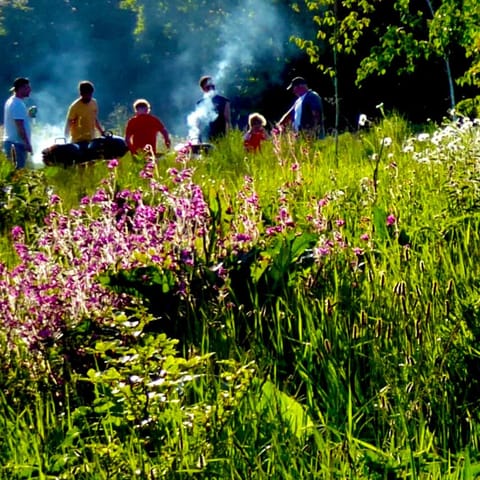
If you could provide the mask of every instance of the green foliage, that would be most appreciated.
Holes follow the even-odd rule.
[[[4,236],[8,234],[13,227],[18,225],[23,227],[28,235],[34,232],[36,226],[41,225],[46,214],[49,201],[49,192],[51,192],[51,187],[47,186],[44,172],[40,171],[30,170],[15,171],[14,169],[7,168],[2,179],[0,179],[0,229]]]
[[[456,110],[459,114],[473,119],[480,117],[480,95],[475,97],[462,100],[457,103]]]
[[[332,138],[313,144],[284,138],[255,156],[243,153],[240,132],[234,132],[210,154],[189,161],[208,201],[212,231],[205,234],[194,263],[172,271],[152,264],[125,270],[115,263],[100,274],[101,285],[132,299],[129,308],[113,308],[100,320],[73,318],[57,338],[46,341],[35,352],[9,337],[4,327],[0,345],[2,356],[0,414],[0,478],[312,478],[415,478],[444,479],[475,478],[479,471],[478,361],[480,353],[479,281],[478,127],[466,118],[416,135],[402,117],[393,115],[339,138],[341,161],[336,168]],[[30,177],[33,184],[41,178],[61,194],[71,185],[70,202],[93,190],[108,169],[99,161],[81,183],[73,170],[44,169],[45,177]],[[119,166],[114,188],[148,188],[148,182],[134,176],[143,167],[127,155]],[[230,252],[224,240],[222,254],[208,243],[227,238],[230,231],[245,233],[246,224],[254,220],[259,240]],[[156,164],[155,178],[167,183],[169,168],[180,165],[171,154]],[[189,286],[180,296],[176,288],[177,273]],[[230,274],[220,278],[215,273],[221,266]],[[144,195],[145,205],[155,196]]]
[[[313,14],[312,20],[318,28],[316,38],[318,40],[327,42],[332,50],[342,54],[351,55],[356,55],[356,46],[371,22],[370,14],[374,11],[376,0],[370,1],[364,0],[360,2],[347,0],[340,2],[336,0],[330,0],[326,1],[305,1],[307,10]],[[327,64],[320,60],[321,46],[312,41],[307,41],[296,37],[294,40],[300,48],[305,49],[310,56],[312,63],[318,63],[321,70],[332,72],[330,71]]]
[[[479,10],[475,0],[462,1],[454,0],[443,0],[436,6],[429,0],[417,3],[399,0],[386,5],[375,0],[358,2],[334,0],[304,2],[312,17],[312,21],[317,27],[316,39],[292,38],[296,45],[308,55],[313,64],[332,77],[338,76],[340,58],[348,55],[357,56],[355,84],[360,87],[369,77],[376,75],[384,76],[393,69],[399,75],[412,74],[417,70],[421,61],[435,61],[440,58],[445,65],[452,107],[455,106],[454,80],[461,84],[478,84],[478,36]],[[451,72],[450,57],[462,51],[472,61],[467,71]],[[326,43],[333,54],[327,55]]]

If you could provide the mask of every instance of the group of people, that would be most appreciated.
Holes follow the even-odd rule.
[[[308,87],[307,81],[302,77],[295,77],[287,87],[297,98],[291,107],[281,118],[276,126],[281,132],[290,126],[295,133],[311,139],[321,139],[325,137],[325,125],[323,103],[318,93]],[[214,119],[207,122],[206,139],[211,142],[220,136],[225,135],[231,127],[230,110],[230,103],[228,99],[216,93],[212,76],[202,76],[199,82],[200,87],[204,93],[203,98],[197,102],[197,106],[202,106],[210,102],[214,111]],[[248,116],[248,129],[243,138],[245,150],[249,152],[258,152],[261,148],[261,144],[269,138],[269,134],[266,128],[267,120],[262,114],[255,112]],[[199,141],[203,138],[200,134]]]
[[[3,140],[4,152],[7,158],[15,164],[17,169],[25,168],[28,154],[32,153],[31,132],[31,120],[36,114],[36,107],[27,108],[24,100],[30,96],[31,87],[29,79],[25,77],[20,77],[15,79],[11,88],[12,95],[6,101],[4,107]],[[94,87],[90,81],[82,81],[79,85],[79,97],[69,106],[65,127],[65,137],[70,137],[73,143],[88,142],[95,138],[97,129],[104,136],[104,130],[98,119],[98,106],[96,101],[93,97]]]
[[[32,153],[31,136],[31,120],[36,114],[36,107],[27,108],[25,100],[32,93],[29,78],[19,77],[14,80],[11,90],[12,94],[4,104],[4,132],[3,136],[4,154],[20,168],[25,167],[28,154]],[[294,132],[309,138],[321,138],[325,137],[324,114],[322,100],[318,93],[310,89],[304,77],[295,77],[287,88],[298,98],[275,126],[282,131],[290,126]],[[198,135],[195,141],[200,142],[206,141],[211,142],[226,134],[231,128],[231,112],[229,99],[217,93],[212,76],[202,76],[198,82],[204,96],[197,102],[196,108],[205,112],[195,120],[203,124],[198,126]],[[95,138],[97,130],[102,137],[106,133],[98,118],[98,104],[94,97],[94,84],[89,81],[81,81],[78,86],[79,96],[68,108],[65,125],[65,137],[70,139],[73,143],[89,142]],[[162,121],[151,113],[150,103],[145,99],[138,99],[133,104],[134,114],[127,122],[125,130],[125,140],[132,155],[143,151],[148,144],[156,154],[157,136],[162,135],[166,147],[170,148],[171,142],[169,133]],[[248,116],[248,129],[243,138],[245,151],[254,152],[261,150],[261,144],[269,138],[266,118],[257,111]]]
[[[28,154],[32,153],[31,132],[31,119],[35,117],[36,107],[27,108],[25,101],[30,95],[31,87],[29,79],[25,77],[19,77],[14,80],[11,90],[12,94],[4,104],[4,119],[3,146],[6,157],[16,165],[17,169],[25,168]],[[98,119],[98,104],[94,96],[94,84],[89,81],[81,81],[78,86],[79,96],[68,108],[64,131],[65,138],[76,144],[87,143],[97,137],[97,131],[101,136],[105,136],[105,130]],[[162,133],[167,149],[171,145],[168,131],[158,118],[150,114],[150,103],[144,99],[138,99],[133,104],[135,115],[127,121],[125,133],[125,139],[131,152],[136,154],[148,144],[156,151],[157,133]]]

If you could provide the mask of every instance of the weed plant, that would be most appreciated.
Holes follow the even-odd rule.
[[[0,283],[1,413],[0,478],[11,479],[248,479],[467,479],[480,477],[479,438],[479,219],[480,126],[464,117],[418,134],[397,114],[373,125],[366,118],[360,130],[340,135],[338,147],[332,137],[312,144],[285,134],[273,137],[258,154],[245,154],[240,131],[233,131],[208,154],[194,156],[188,148],[160,157],[130,157],[66,169],[50,167],[37,171],[15,171],[3,160],[0,164],[2,256]]]

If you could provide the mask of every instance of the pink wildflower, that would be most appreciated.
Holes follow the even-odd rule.
[[[24,233],[23,229],[19,226],[14,226],[16,227],[13,227],[11,232],[12,234],[13,240],[17,242],[23,239]]]
[[[389,214],[391,215],[388,215],[386,220],[387,226],[391,226],[395,224],[396,223],[396,219],[394,215],[393,214]]]
[[[52,194],[51,196],[50,194],[49,201],[50,205],[54,205],[60,203],[61,201],[60,197],[56,194]]]

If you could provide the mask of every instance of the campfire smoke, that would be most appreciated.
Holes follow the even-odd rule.
[[[31,167],[36,169],[44,167],[42,151],[46,148],[58,143],[62,144],[67,142],[64,137],[64,130],[63,126],[56,125],[35,123],[32,129],[32,145],[33,153],[31,157]]]
[[[252,82],[258,82],[254,89],[256,95],[260,95],[262,85],[266,88],[284,80],[279,76],[285,67],[284,59],[297,49],[289,40],[289,36],[299,33],[290,9],[280,2],[272,0],[236,0],[225,4],[216,22],[206,22],[205,18],[216,3],[208,1],[179,14],[177,8],[167,8],[164,15],[148,15],[145,28],[130,46],[131,38],[122,38],[121,45],[128,44],[129,48],[120,48],[118,32],[99,29],[100,19],[94,24],[86,20],[83,15],[71,14],[69,6],[71,2],[60,2],[67,10],[61,15],[60,9],[54,17],[58,35],[46,38],[29,38],[27,29],[17,40],[22,48],[32,48],[35,54],[30,57],[39,61],[29,62],[27,72],[24,65],[9,74],[24,73],[31,79],[33,103],[38,106],[38,115],[32,138],[34,145],[33,163],[41,164],[39,157],[43,146],[55,144],[55,139],[63,136],[63,128],[68,107],[77,96],[78,82],[87,78],[95,84],[95,97],[98,101],[100,121],[119,134],[123,134],[124,122],[108,126],[109,114],[114,122],[119,117],[120,107],[131,113],[131,105],[136,98],[148,98],[152,106],[152,113],[159,117],[173,136],[195,140],[201,135],[202,125],[214,119],[213,109],[209,109],[205,101],[198,111],[195,104],[202,94],[197,81],[203,75],[212,75],[218,92],[232,101],[234,127],[238,122],[235,110],[235,101],[247,91]],[[198,25],[203,28],[187,29],[172,42],[162,34],[165,24],[177,26],[180,30],[183,25]],[[146,2],[149,12],[156,12],[158,2]],[[52,47],[50,43],[57,37],[62,40],[60,44]],[[102,35],[92,36],[92,31]]]
[[[188,128],[189,126],[188,140],[194,144],[200,143],[202,140],[202,134],[207,128],[209,123],[214,121],[218,116],[212,100],[215,93],[214,89],[204,94],[202,101],[197,104],[197,108],[192,113],[188,115],[187,120]]]

